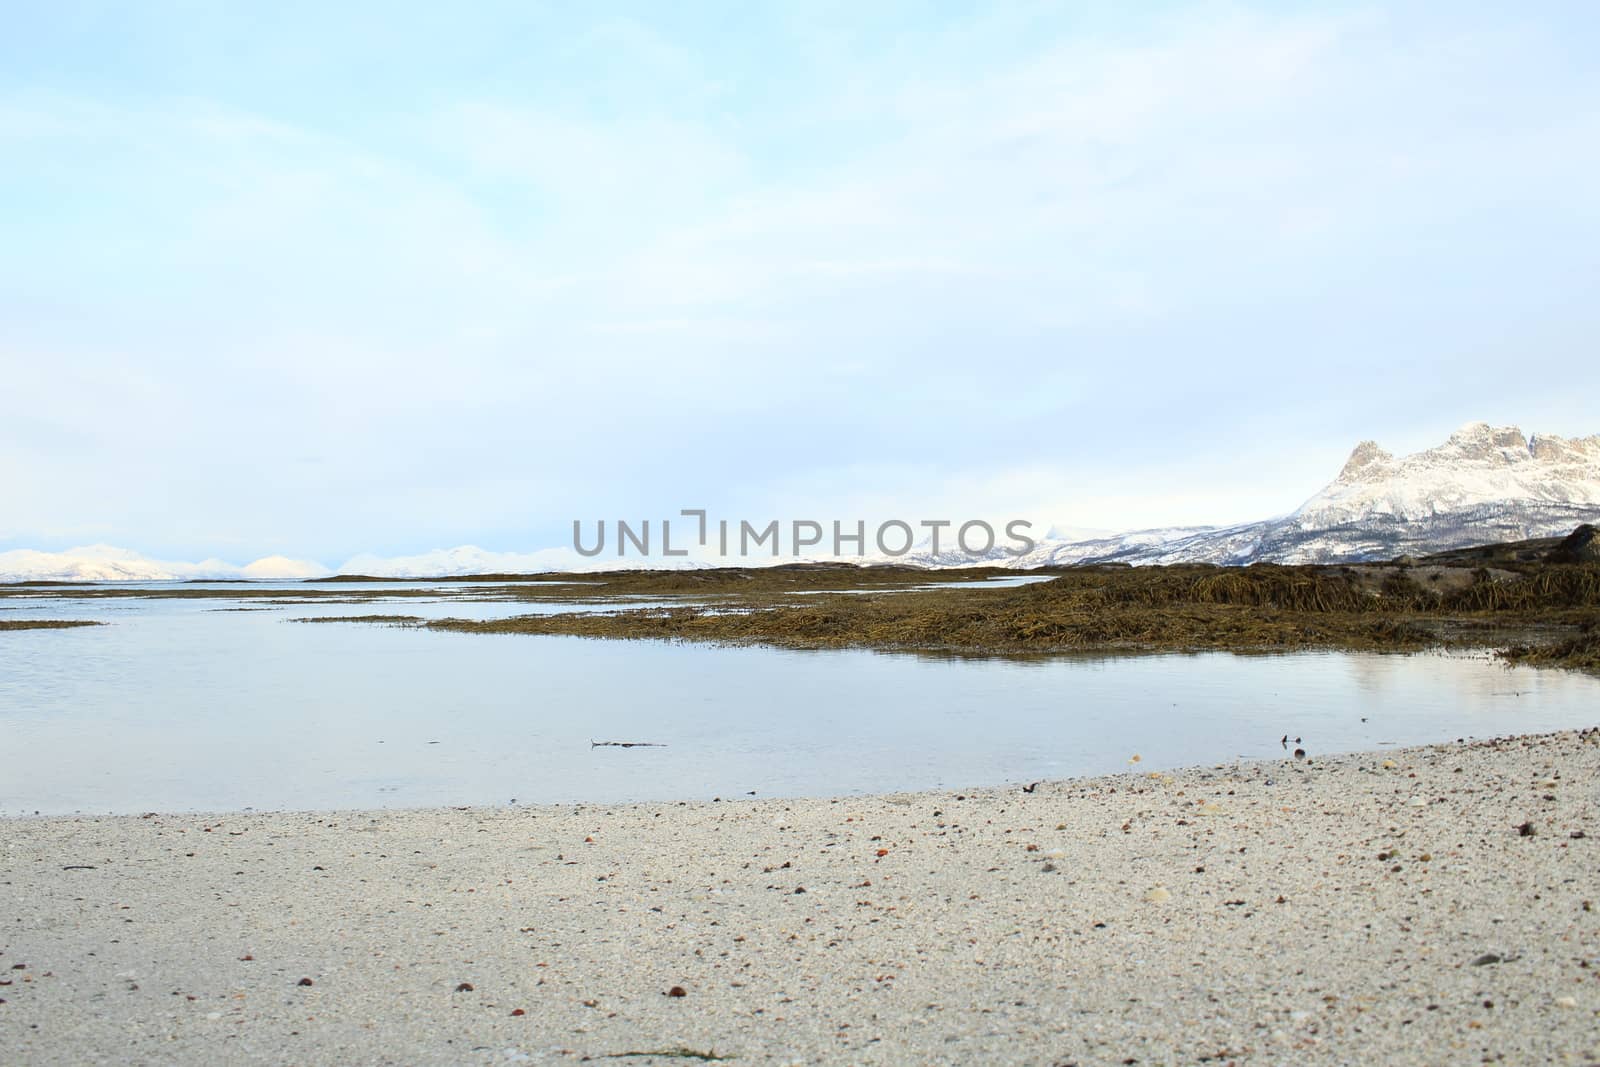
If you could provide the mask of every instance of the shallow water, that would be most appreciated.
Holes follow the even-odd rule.
[[[1298,736],[1313,754],[1600,723],[1600,678],[1504,666],[1480,656],[1385,656],[1327,653],[1268,656],[1203,655],[1005,660],[719,647],[522,635],[465,635],[366,625],[293,623],[298,616],[383,613],[487,617],[561,609],[561,605],[462,601],[446,586],[439,596],[354,605],[300,603],[244,612],[222,599],[5,600],[5,617],[96,618],[113,624],[101,628],[0,633],[0,813],[299,809],[636,800],[849,793],[974,786],[1125,770],[1139,753],[1138,770],[1286,754],[1279,738]],[[660,748],[590,748],[590,740],[648,741]]]

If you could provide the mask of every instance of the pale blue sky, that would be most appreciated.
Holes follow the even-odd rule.
[[[1245,520],[1288,511],[1333,475],[1357,439],[1422,448],[1474,418],[1570,435],[1599,431],[1600,221],[1600,9],[1591,4],[976,4],[394,5],[9,2],[0,58],[0,549],[108,542],[171,557],[289,555],[326,561],[471,543],[506,551],[565,544],[572,517],[652,517],[694,505],[753,518],[1030,516],[1100,528]]]

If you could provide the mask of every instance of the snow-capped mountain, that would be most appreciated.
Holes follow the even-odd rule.
[[[1289,516],[1228,527],[1143,531],[1087,541],[1046,541],[1021,559],[1005,561],[1008,566],[1028,567],[1088,562],[1244,564],[1257,561],[1293,563],[1342,562],[1423,554],[1484,543],[1564,535],[1581,523],[1600,521],[1600,435],[1572,439],[1536,434],[1528,438],[1516,427],[1493,427],[1480,422],[1463,426],[1438,447],[1397,458],[1369,440],[1358,444],[1337,477]]]
[[[354,556],[338,568],[339,574],[392,578],[426,578],[488,574],[526,574],[556,571],[597,569],[597,561],[586,559],[570,549],[545,549],[529,553],[493,552],[474,545],[465,545],[447,549],[438,549],[410,556],[384,557],[368,554]]]
[[[151,559],[131,550],[106,545],[89,545],[53,552],[20,549],[0,553],[0,581],[150,581],[224,579],[295,579],[327,576],[331,572],[319,564],[272,555],[240,567],[214,558],[195,562]]]
[[[616,556],[584,558],[569,548],[547,549],[527,553],[496,552],[470,545],[434,550],[410,556],[384,557],[370,554],[356,555],[334,570],[315,562],[271,555],[242,566],[214,558],[196,562],[153,559],[132,550],[106,545],[91,545],[51,552],[23,549],[0,552],[0,582],[23,581],[97,582],[102,581],[262,580],[286,581],[324,578],[335,574],[407,579],[420,579],[485,574],[535,574],[556,571],[590,571],[638,566],[683,568],[707,566],[706,562],[684,559],[658,560],[630,556],[619,560]]]
[[[1527,438],[1515,427],[1494,428],[1482,422],[1461,427],[1441,446],[1397,459],[1370,440],[1358,445],[1337,478],[1290,516],[1300,529],[1323,529],[1386,516],[1413,521],[1507,504],[1520,507],[1563,506],[1600,506],[1600,435],[1577,439],[1536,435]]]

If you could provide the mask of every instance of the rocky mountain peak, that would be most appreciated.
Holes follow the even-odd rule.
[[[1365,477],[1369,478],[1377,475],[1392,464],[1394,457],[1372,440],[1364,440],[1356,446],[1338,476],[1338,481],[1353,481]]]
[[[1451,434],[1443,446],[1420,454],[1424,456],[1433,455],[1452,460],[1467,459],[1494,463],[1517,462],[1531,457],[1529,442],[1518,426],[1494,427],[1484,422],[1472,422],[1461,427]]]

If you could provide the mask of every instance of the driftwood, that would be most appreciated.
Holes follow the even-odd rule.
[[[591,740],[591,748],[596,747],[617,747],[621,748],[644,747],[668,747],[664,744],[659,743],[641,742],[597,741]]]

